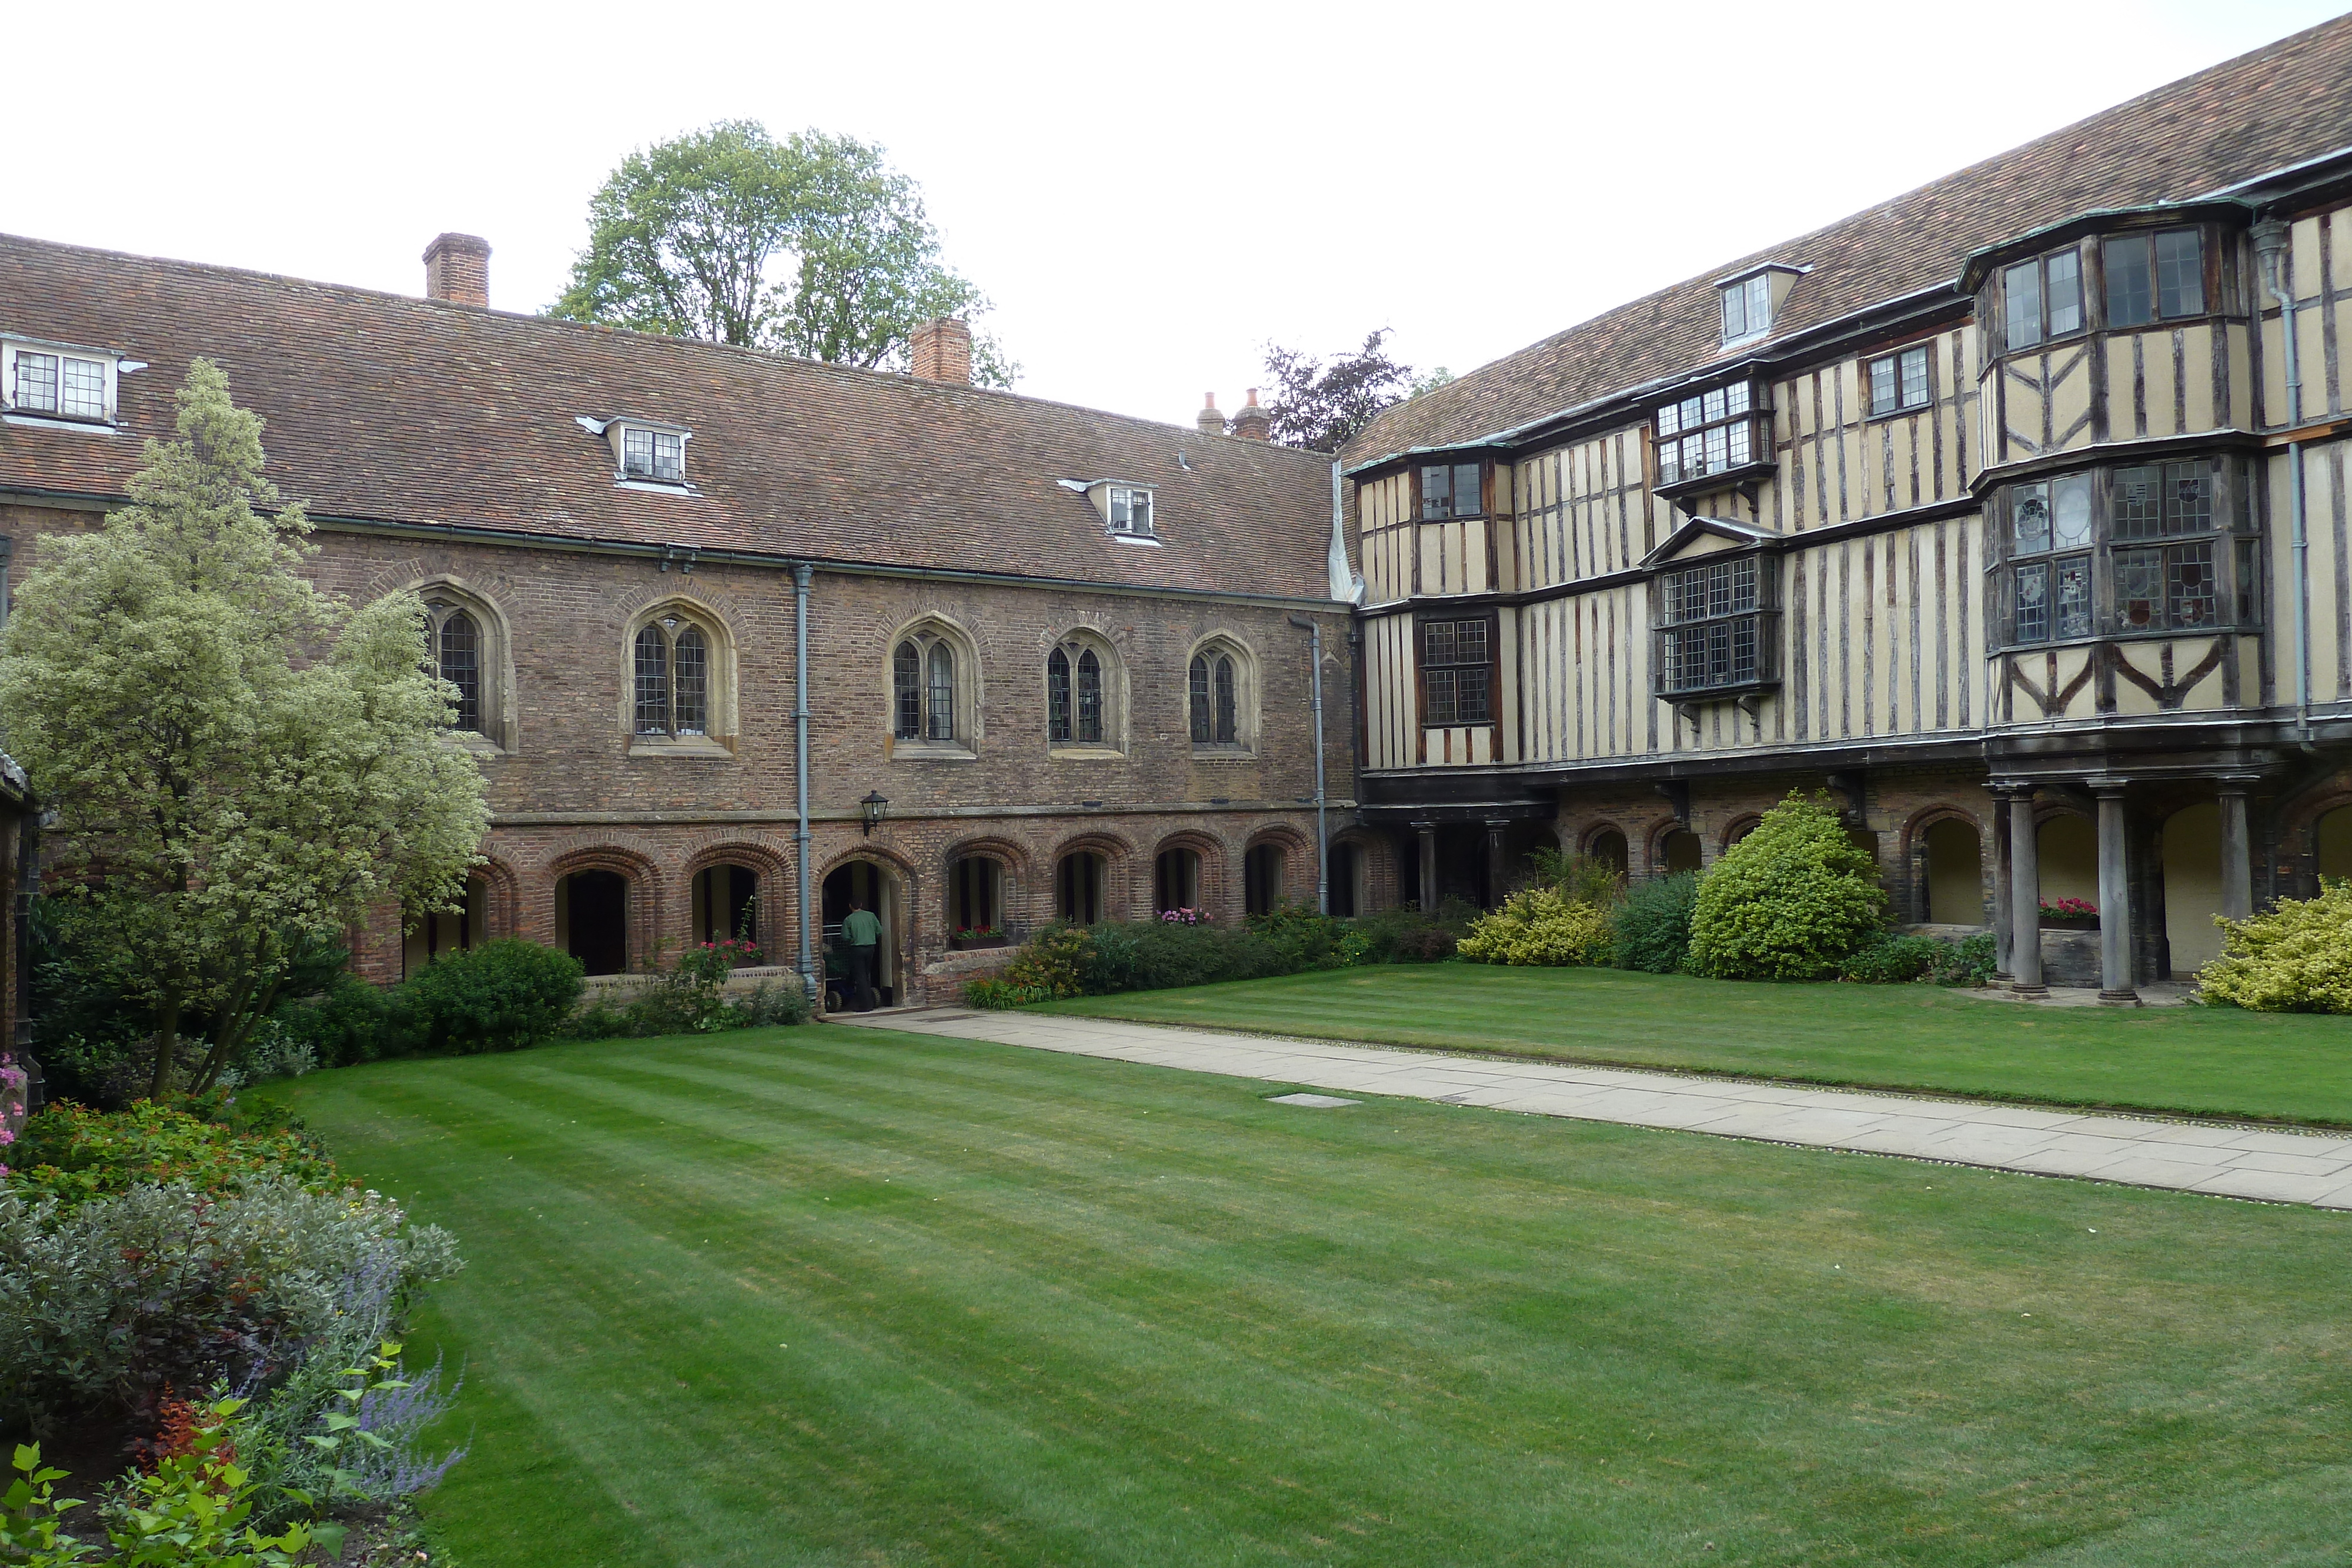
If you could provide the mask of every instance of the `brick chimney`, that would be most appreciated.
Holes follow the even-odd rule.
[[[1257,402],[1257,389],[1250,388],[1245,405],[1234,414],[1232,423],[1232,434],[1240,438],[1260,441],[1269,440],[1271,416]]]
[[[961,319],[946,318],[930,319],[915,328],[910,345],[910,371],[915,378],[940,383],[970,384],[971,367],[971,336],[968,322]]]
[[[426,295],[428,298],[488,308],[488,262],[492,249],[486,240],[475,235],[444,232],[430,244],[422,256],[426,267]]]
[[[1196,428],[1203,434],[1225,434],[1226,423],[1224,417],[1215,405],[1215,395],[1213,392],[1206,394],[1205,407],[1197,413],[1195,418]]]

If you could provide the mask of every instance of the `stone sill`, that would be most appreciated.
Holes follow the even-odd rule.
[[[632,737],[625,755],[632,758],[653,758],[716,760],[733,760],[735,754],[732,747],[719,739],[707,737]]]

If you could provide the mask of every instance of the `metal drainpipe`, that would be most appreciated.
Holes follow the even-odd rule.
[[[814,967],[814,949],[809,921],[811,882],[809,862],[811,845],[808,680],[808,606],[813,570],[807,563],[797,563],[793,570],[795,595],[795,711],[797,796],[796,855],[797,893],[795,913],[798,930],[798,971],[812,1006],[820,997]]]
[[[2297,739],[2308,746],[2310,739],[2310,662],[2308,538],[2302,442],[2291,441],[2287,447],[2295,569],[2294,605],[2297,644]],[[2303,422],[2302,397],[2296,324],[2296,304],[2290,291],[2280,287],[2281,261],[2291,235],[2291,225],[2273,216],[2254,225],[2252,235],[2266,289],[2281,308],[2289,428],[2299,428]]]
[[[1328,916],[1329,911],[1323,711],[1323,683],[1320,652],[1320,622],[1295,614],[1288,617],[1291,623],[1310,630],[1311,697],[1315,754],[1315,803],[1317,815],[1318,912]]]

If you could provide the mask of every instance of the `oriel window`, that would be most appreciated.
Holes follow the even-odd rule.
[[[1484,512],[1482,490],[1482,464],[1471,463],[1424,465],[1420,468],[1421,518],[1426,521],[1481,516]]]
[[[1656,622],[1657,691],[1664,696],[1759,686],[1777,676],[1777,560],[1752,555],[1706,562],[1664,574],[1658,580],[1654,612]]]
[[[1433,621],[1421,622],[1422,680],[1425,708],[1423,723],[1433,726],[1479,725],[1492,722],[1491,622],[1484,618]]]
[[[1752,384],[1744,381],[1698,392],[1660,407],[1654,419],[1659,486],[1670,486],[1748,466],[1768,453],[1769,434],[1758,431],[1761,416]]]
[[[2006,267],[2002,273],[2004,333],[2007,348],[2012,350],[2079,333],[2084,326],[2080,252],[2070,247]]]
[[[2112,237],[2104,242],[2102,257],[2105,278],[2106,325],[2110,328],[2126,328],[2203,315],[2206,309],[2200,230],[2192,228]]]

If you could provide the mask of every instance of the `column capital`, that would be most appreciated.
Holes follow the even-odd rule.
[[[2245,797],[2251,794],[2254,787],[2262,781],[2259,775],[2246,774],[2225,774],[2217,776],[2215,782],[2218,795]]]
[[[2104,799],[2120,799],[2126,792],[2131,781],[2126,778],[2115,776],[2097,776],[2085,780],[2085,784],[2095,796]]]
[[[2008,779],[1993,779],[1985,786],[1990,793],[2006,798],[2030,800],[2039,786],[2036,781],[2011,778]]]

